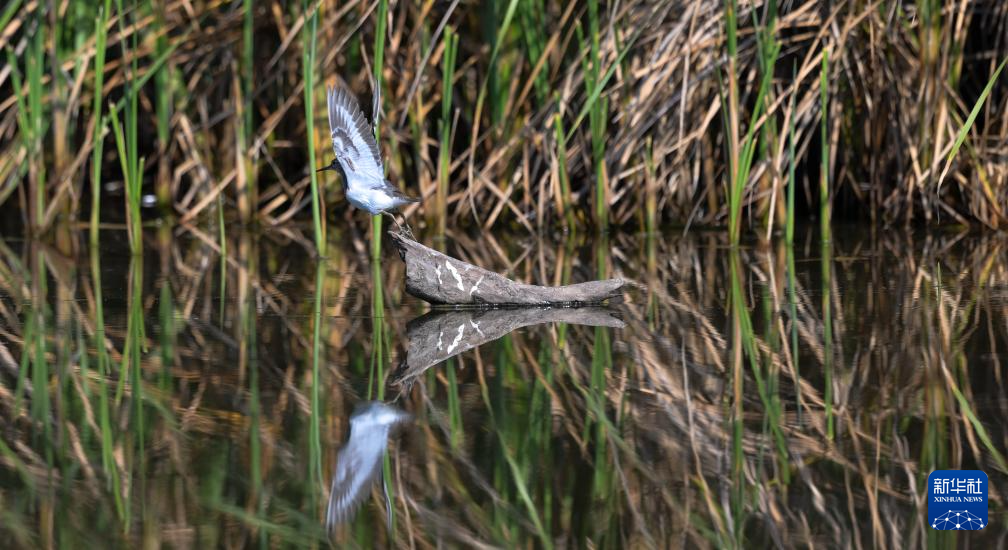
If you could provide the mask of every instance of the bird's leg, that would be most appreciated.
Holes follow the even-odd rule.
[[[394,215],[386,211],[381,211],[382,214],[388,215],[396,226],[400,234],[405,234],[401,225],[399,224]]]
[[[412,240],[416,240],[410,226],[406,221],[405,216],[404,217],[404,235],[408,238]]]
[[[410,226],[405,220],[405,215],[404,218],[404,224],[402,225],[399,224],[396,218],[392,213],[385,211],[379,211],[383,214],[390,216],[392,220],[395,224],[398,230],[399,234],[412,240],[415,240],[415,237]]]

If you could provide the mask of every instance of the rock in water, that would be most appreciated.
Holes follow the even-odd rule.
[[[523,284],[476,266],[448,256],[423,245],[403,235],[389,232],[406,266],[406,292],[434,305],[474,307],[479,308],[529,306],[571,307],[585,305],[600,304],[607,300],[621,296],[627,282],[619,278],[588,282],[557,287],[549,287]]]

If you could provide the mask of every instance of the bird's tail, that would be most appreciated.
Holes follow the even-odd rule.
[[[391,183],[390,181],[386,180],[386,184],[396,190],[396,195],[401,199],[407,202],[412,203],[418,203],[422,201],[422,197],[413,197],[405,194],[400,191],[398,191],[398,187]]]

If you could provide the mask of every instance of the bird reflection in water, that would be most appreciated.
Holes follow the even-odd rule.
[[[382,461],[386,451],[388,438],[393,429],[404,425],[411,421],[411,415],[399,409],[381,402],[375,401],[358,405],[350,419],[350,435],[348,441],[340,450],[337,458],[326,515],[327,528],[331,531],[339,525],[348,522],[370,492],[372,485],[381,477]],[[386,491],[385,497],[387,509],[392,506]],[[391,509],[388,514],[391,530]]]

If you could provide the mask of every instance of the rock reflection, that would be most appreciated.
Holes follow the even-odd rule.
[[[429,368],[465,351],[499,338],[519,328],[537,324],[559,322],[581,325],[623,328],[625,324],[615,309],[604,307],[583,307],[579,308],[513,308],[507,309],[432,311],[409,322],[407,326],[408,349],[406,358],[393,376],[392,384],[408,389],[416,378]]]
[[[350,419],[350,435],[348,441],[340,450],[336,462],[327,509],[326,520],[327,528],[331,531],[337,526],[350,520],[365,498],[369,495],[372,485],[381,477],[382,461],[386,451],[388,438],[393,429],[400,427],[411,421],[411,415],[395,407],[376,401],[359,405]]]

